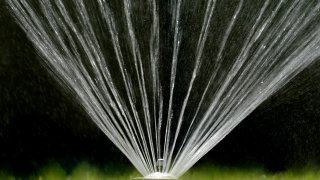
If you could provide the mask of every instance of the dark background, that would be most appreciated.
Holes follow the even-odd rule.
[[[98,129],[78,106],[55,82],[41,65],[41,61],[23,32],[15,23],[6,9],[3,1],[0,1],[0,169],[9,169],[18,174],[27,174],[53,160],[62,163],[66,168],[71,167],[80,161],[85,160],[100,165],[110,162],[119,162],[128,163],[126,159],[112,144],[102,132]],[[261,105],[200,161],[200,163],[206,161],[228,165],[240,165],[253,164],[261,166],[271,171],[278,171],[294,167],[310,166],[317,167],[320,163],[320,73],[320,65],[319,61],[298,75],[295,79]]]

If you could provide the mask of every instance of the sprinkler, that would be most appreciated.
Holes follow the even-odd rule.
[[[157,167],[157,171],[159,172],[163,172],[164,160],[165,159],[159,158],[157,161],[156,165]]]

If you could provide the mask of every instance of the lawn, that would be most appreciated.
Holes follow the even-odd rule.
[[[110,164],[104,168],[98,168],[85,162],[80,163],[69,172],[65,170],[57,163],[51,163],[26,177],[17,177],[9,172],[4,170],[0,170],[0,180],[18,180],[22,179],[35,180],[105,180],[128,180],[140,176],[139,173],[132,168],[124,166],[114,165]],[[284,172],[274,173],[269,173],[261,168],[251,168],[218,166],[210,164],[204,164],[193,168],[184,175],[178,179],[183,180],[251,180],[257,180],[261,179],[266,180],[302,180],[316,180],[320,179],[320,169],[310,169],[288,170]]]

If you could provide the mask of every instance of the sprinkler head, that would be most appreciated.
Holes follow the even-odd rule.
[[[157,165],[157,171],[159,172],[163,172],[164,163],[164,159],[160,158],[157,160],[156,167]]]

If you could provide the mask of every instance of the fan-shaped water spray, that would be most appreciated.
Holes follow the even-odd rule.
[[[168,1],[150,0],[36,0],[6,0],[14,15],[42,57],[47,67],[58,81],[76,97],[79,103],[103,132],[127,157],[143,176],[151,178],[166,177],[179,177],[193,165],[222,139],[239,123],[261,103],[312,62],[319,58],[320,32],[320,3],[316,0],[278,0],[274,1],[216,0],[172,0]]]

